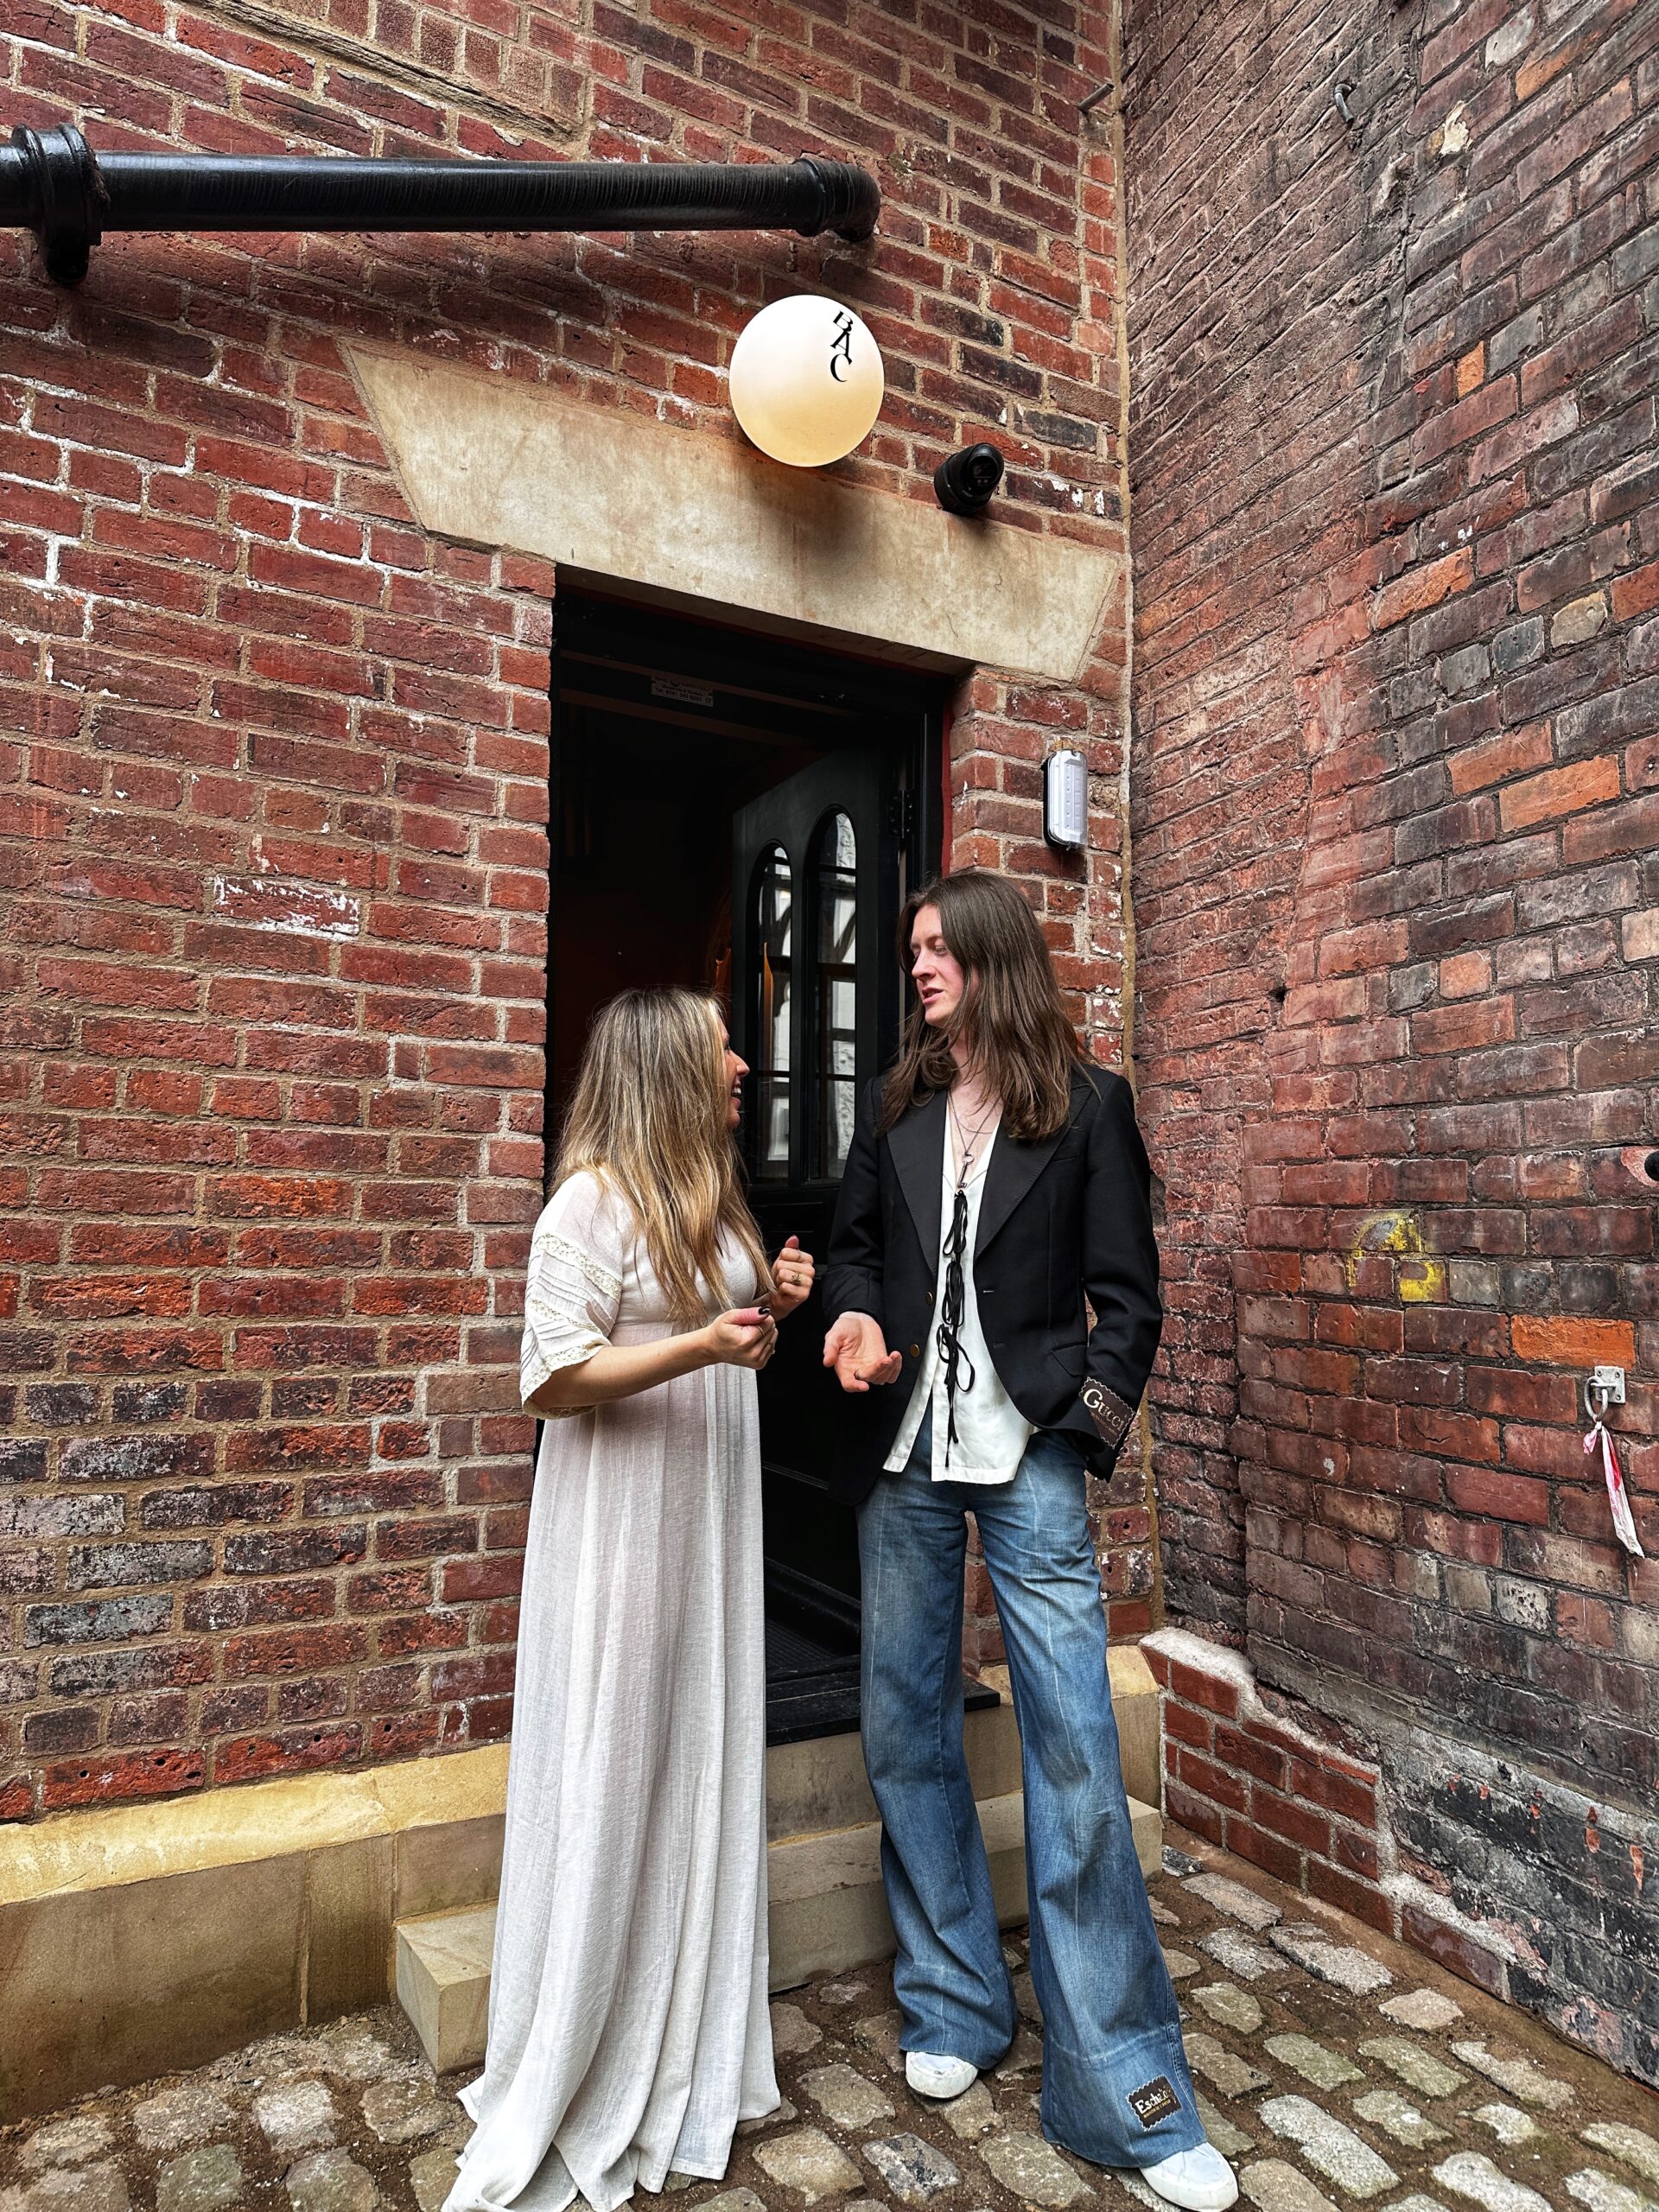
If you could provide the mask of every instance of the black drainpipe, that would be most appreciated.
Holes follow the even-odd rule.
[[[851,241],[870,237],[880,207],[876,181],[860,166],[804,156],[787,166],[211,156],[110,152],[99,157],[73,126],[14,129],[10,147],[0,147],[0,226],[32,231],[53,279],[72,284],[86,275],[91,247],[111,231],[238,232],[545,232],[791,229],[809,238],[828,229]]]

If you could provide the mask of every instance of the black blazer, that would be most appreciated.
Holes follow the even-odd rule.
[[[1114,1071],[1080,1065],[1072,1073],[1068,1123],[1054,1138],[1030,1144],[997,1135],[981,1201],[973,1269],[982,1325],[998,1376],[1020,1412],[1037,1427],[1075,1433],[1096,1471],[1108,1470],[1133,1420],[1155,1356],[1163,1319],[1150,1200],[1150,1171],[1127,1081]],[[851,1309],[872,1314],[905,1363],[894,1384],[843,1396],[835,1487],[855,1504],[874,1488],[903,1420],[937,1316],[935,1295],[942,1236],[942,1181],[948,1100],[938,1092],[880,1137],[874,1133],[880,1083],[861,1092],[825,1263],[823,1290],[828,1321]],[[1090,1330],[1084,1294],[1096,1315]]]

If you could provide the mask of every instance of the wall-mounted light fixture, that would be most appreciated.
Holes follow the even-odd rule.
[[[862,442],[876,422],[884,395],[884,371],[879,347],[865,323],[849,308],[819,295],[796,295],[772,302],[752,318],[736,340],[728,378],[734,413],[750,440],[771,458],[795,467],[818,467],[842,458]]]
[[[1066,850],[1082,849],[1087,843],[1087,768],[1084,755],[1075,749],[1063,748],[1049,755],[1044,768],[1044,834],[1050,842]]]
[[[999,486],[1004,472],[1004,458],[995,446],[982,442],[952,452],[936,469],[932,483],[940,505],[950,512],[969,517],[981,513]]]

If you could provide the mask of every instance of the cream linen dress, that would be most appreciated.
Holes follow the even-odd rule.
[[[611,2212],[637,2188],[658,2191],[671,2171],[716,2179],[724,2174],[735,2125],[778,2106],[767,2005],[763,1589],[759,1433],[754,1373],[718,1363],[630,1397],[548,1421],[537,1469],[527,1545],[486,2071],[461,2096],[476,2123],[444,2212],[559,2212],[579,2195],[597,2212]],[[672,1333],[666,1302],[625,1206],[591,1174],[562,1185],[540,1217],[531,1243],[521,1361],[522,1396],[603,1347],[651,1343]],[[753,1295],[752,1266],[734,1245],[710,1315]]]

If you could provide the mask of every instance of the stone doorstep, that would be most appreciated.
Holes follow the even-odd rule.
[[[1149,1805],[1162,1804],[1162,1692],[1139,1644],[1111,1645],[1108,1653],[1110,1698],[1118,1740],[1122,1776],[1128,1798]],[[1013,1728],[1009,1671],[1006,1664],[982,1669],[981,1681],[1000,1693],[1012,1741],[1018,1745]],[[1017,1764],[1001,1789],[1020,1787]],[[994,1794],[975,1776],[976,1798]],[[998,1715],[987,1713],[969,1718],[995,1720]],[[974,1750],[970,1739],[968,1748],[971,1771]]]
[[[878,1817],[866,1772],[860,1737],[856,1730],[768,1748],[766,1754],[767,1834],[770,1843],[861,1826]],[[1002,1703],[963,1713],[963,1745],[969,1774],[976,1802],[997,1796],[1020,1788],[1020,1746],[1012,1707],[1005,1698]]]
[[[768,1749],[766,1774],[768,1835],[772,1841],[861,1825],[878,1817],[863,1764],[860,1738],[855,1732]],[[1109,1649],[1110,1689],[1124,1784],[1130,1798],[1151,1806],[1161,1802],[1161,1692],[1137,1646],[1118,1646]],[[1020,1791],[1020,1747],[1005,1666],[984,1669],[983,1684],[998,1691],[1001,1703],[964,1713],[963,1738],[969,1776],[977,1803]]]
[[[879,1821],[826,1832],[777,1838],[768,1847],[770,1980],[773,1992],[891,1956],[894,1941],[880,1879]],[[481,2063],[484,2055],[496,1910],[491,1905],[399,1922],[396,1929],[396,1993],[437,2072]],[[979,1802],[978,1809],[1001,1924],[1017,1924],[1027,1917],[1023,1796],[1017,1790]],[[1136,1851],[1144,1877],[1152,1878],[1161,1869],[1162,1820],[1154,1807],[1129,1801]]]

